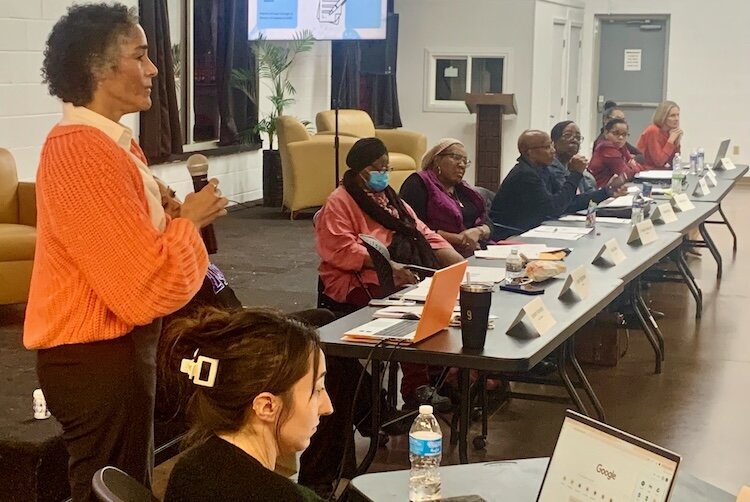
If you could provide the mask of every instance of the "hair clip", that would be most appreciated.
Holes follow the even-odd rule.
[[[196,385],[207,387],[213,387],[215,382],[219,363],[218,359],[207,357],[202,355],[198,356],[199,349],[196,349],[192,359],[181,359],[180,371],[187,374],[189,378]],[[204,364],[208,364],[208,373],[205,379],[200,378],[204,368]]]

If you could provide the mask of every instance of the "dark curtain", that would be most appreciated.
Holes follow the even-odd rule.
[[[353,109],[360,109],[360,81],[361,55],[359,42],[355,40],[340,40],[332,42],[331,97],[331,108],[338,108]]]
[[[248,108],[239,104],[248,100],[245,96],[231,87],[230,81],[232,69],[237,68],[249,68],[250,62],[249,48],[247,39],[248,33],[248,13],[246,0],[218,0],[216,71],[216,81],[217,101],[220,119],[219,136],[219,145],[227,145],[239,143],[240,132],[248,128]]]
[[[368,99],[363,107],[370,115],[376,128],[397,128],[402,126],[400,114],[395,73],[388,73],[384,74],[370,74],[365,77],[368,93]]]
[[[150,165],[167,161],[172,154],[182,153],[183,139],[181,133],[179,113],[174,83],[175,79],[166,0],[139,0],[140,22],[149,43],[148,56],[160,70],[151,92],[152,106],[148,111],[140,113],[140,128],[139,141]]]

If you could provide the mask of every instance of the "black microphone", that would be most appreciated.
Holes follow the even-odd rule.
[[[192,154],[187,161],[187,168],[192,178],[194,189],[196,193],[203,189],[208,183],[208,161],[207,157],[201,154]],[[214,254],[218,251],[218,247],[214,229],[211,223],[200,230],[200,232],[209,255]]]

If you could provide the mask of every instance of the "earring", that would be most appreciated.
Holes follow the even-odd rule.
[[[442,171],[440,166],[438,164],[437,166],[437,174],[440,175]]]

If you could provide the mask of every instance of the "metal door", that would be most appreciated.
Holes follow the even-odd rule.
[[[598,130],[604,103],[609,100],[616,102],[624,111],[630,126],[631,142],[635,142],[645,127],[650,124],[655,107],[665,99],[668,35],[669,18],[664,16],[630,17],[619,17],[597,16],[599,31],[599,74],[597,107],[600,119],[596,123]]]
[[[578,115],[580,99],[580,80],[582,27],[578,25],[572,25],[570,31],[570,37],[568,45],[568,84],[566,105],[567,113],[566,120],[578,121]]]
[[[564,92],[563,88],[565,72],[564,61],[565,63],[565,23],[556,21],[553,25],[553,56],[551,62],[550,106],[549,124],[547,130],[564,119],[563,104],[564,106]]]

